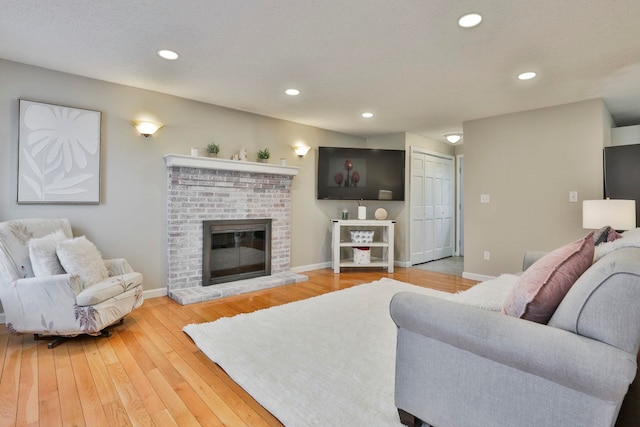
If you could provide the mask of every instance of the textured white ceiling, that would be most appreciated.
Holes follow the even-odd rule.
[[[407,131],[444,142],[443,133],[462,130],[462,121],[600,97],[604,99],[619,126],[640,124],[640,0],[191,0],[121,0],[97,1],[75,0],[0,0],[0,58],[151,90],[351,134],[365,136]],[[470,10],[482,13],[485,20],[475,29],[460,29],[456,20]],[[181,54],[179,61],[167,62],[154,55],[158,48],[172,48]],[[524,70],[537,70],[539,77],[529,82],[518,82],[515,75]],[[292,86],[303,91],[299,97],[289,97],[282,92]],[[359,116],[364,111],[372,111],[376,117],[366,120]]]

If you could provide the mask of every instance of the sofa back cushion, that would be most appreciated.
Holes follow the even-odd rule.
[[[64,274],[65,272],[61,265],[57,256],[56,250],[59,243],[68,239],[62,230],[57,230],[41,238],[33,238],[29,240],[28,247],[32,269],[35,277],[42,277],[60,274]]]
[[[640,343],[640,247],[626,247],[614,251],[604,256],[590,267],[576,282],[559,305],[548,324],[552,326],[603,342],[633,354],[637,354]]]
[[[25,219],[23,220],[13,220],[0,223],[0,277],[3,284],[9,283],[20,278],[29,277],[34,277],[29,254],[28,243],[30,239],[42,237],[61,229],[67,237],[72,237],[71,225],[67,219]]]
[[[592,264],[594,251],[593,231],[585,237],[553,251],[542,257],[527,269],[519,278],[515,286],[504,302],[502,312],[512,316],[541,323],[547,323],[571,286]]]

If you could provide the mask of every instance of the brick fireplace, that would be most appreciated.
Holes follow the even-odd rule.
[[[291,183],[298,171],[296,167],[171,154],[165,156],[168,189],[167,196],[168,269],[167,274],[168,295],[181,304],[188,304],[276,286],[303,281],[308,277],[290,272],[290,257]],[[252,218],[271,218],[271,275],[203,287],[203,221],[222,220],[238,220]]]

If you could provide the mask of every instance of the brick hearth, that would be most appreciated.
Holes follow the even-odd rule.
[[[168,295],[181,304],[189,304],[276,286],[304,281],[308,277],[290,272],[290,253],[291,183],[299,168],[293,167],[171,154],[165,157],[168,175],[167,225],[168,239],[168,266],[167,279]],[[202,286],[202,222],[206,220],[243,219],[249,218],[272,218],[271,275],[210,286]]]

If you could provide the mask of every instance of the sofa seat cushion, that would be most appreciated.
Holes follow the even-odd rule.
[[[546,324],[549,320],[564,297],[575,282],[592,264],[594,256],[594,250],[593,231],[583,238],[552,251],[537,261],[521,275],[512,291],[505,300],[502,310],[505,314],[540,323]]]
[[[142,284],[143,280],[142,274],[137,272],[133,272],[122,275],[110,277],[86,288],[76,296],[76,302],[78,306],[88,306],[97,304],[112,298],[138,286]]]

